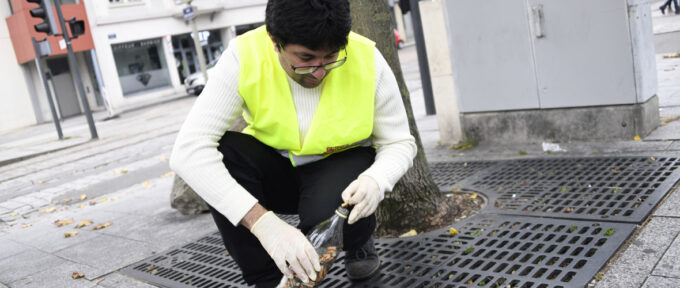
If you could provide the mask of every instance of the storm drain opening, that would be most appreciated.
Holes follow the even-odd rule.
[[[432,164],[432,173],[442,191],[458,188],[476,191],[487,196],[490,203],[477,214],[451,226],[413,237],[376,240],[376,246],[382,262],[380,272],[370,280],[352,283],[346,276],[344,268],[344,253],[340,253],[336,263],[320,287],[538,287],[585,287],[632,233],[638,223],[644,219],[680,178],[680,159],[669,157],[635,157],[615,158],[601,157],[597,158],[560,158],[486,162],[439,163]],[[213,232],[198,240],[141,261],[122,269],[121,273],[163,287],[250,287],[242,280],[240,269],[226,252],[219,232]],[[290,223],[297,226],[297,216],[281,216]],[[449,232],[452,227],[458,230],[457,234]]]
[[[638,223],[642,222],[670,190],[680,177],[680,158],[666,157],[645,157],[603,158],[575,158],[522,160],[505,162],[502,166],[476,179],[464,188],[484,192],[490,199],[490,212],[508,214],[590,220],[615,221]]]

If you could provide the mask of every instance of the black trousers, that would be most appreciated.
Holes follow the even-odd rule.
[[[218,149],[223,155],[223,161],[231,176],[257,199],[266,209],[283,214],[298,214],[300,219],[299,229],[305,234],[316,225],[332,216],[335,209],[342,203],[341,192],[375,161],[375,149],[368,147],[361,147],[334,154],[322,160],[294,168],[289,159],[280,155],[276,150],[260,142],[252,136],[234,132],[227,132],[220,141]],[[234,226],[220,213],[210,206],[213,217],[222,237],[227,250],[242,270],[243,277],[248,284],[260,287],[273,287],[280,282],[282,275],[271,258],[251,232],[241,225]],[[377,223],[373,214],[350,225],[345,222],[343,233],[345,250],[357,249],[366,242],[373,232]]]

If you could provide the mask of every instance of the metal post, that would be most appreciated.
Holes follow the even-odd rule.
[[[43,73],[43,70],[41,60],[41,54],[36,40],[32,36],[32,43],[34,48],[35,54],[35,63],[37,67],[38,73],[42,79],[45,89],[52,116],[52,119],[55,125],[57,132],[59,140],[63,140],[63,135],[62,131],[56,111],[54,103],[48,84],[47,79],[47,75]]]
[[[69,66],[75,77],[78,91],[80,95],[82,104],[84,106],[86,117],[90,131],[91,135],[91,139],[98,139],[98,136],[91,111],[89,105],[79,70],[72,47],[69,34],[65,22],[61,9],[60,0],[55,0],[55,6],[58,16],[63,37],[67,47]]]
[[[421,77],[422,87],[424,96],[426,112],[427,115],[434,115],[436,112],[433,97],[433,93],[429,68],[428,59],[425,46],[425,43],[419,7],[419,0],[404,0],[406,1],[410,1],[410,11],[412,16],[416,46]]]
[[[205,83],[207,83],[208,78],[206,66],[205,59],[199,37],[196,21],[196,16],[193,16],[190,20],[192,31],[193,38],[196,51],[199,63],[199,66],[205,80]],[[189,1],[187,5],[191,6],[191,1]],[[194,15],[196,12],[194,10]]]

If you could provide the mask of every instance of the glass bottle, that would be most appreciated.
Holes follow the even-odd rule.
[[[288,280],[287,287],[291,288],[306,287],[314,287],[323,280],[328,272],[331,268],[338,254],[343,248],[343,224],[350,211],[346,208],[347,204],[343,204],[335,210],[334,215],[314,227],[306,236],[315,249],[320,258],[319,260],[321,268],[317,273],[316,281],[308,280],[308,282],[304,283],[296,277]]]

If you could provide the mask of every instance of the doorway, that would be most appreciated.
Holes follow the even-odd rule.
[[[47,66],[52,75],[52,83],[60,114],[62,119],[73,116],[78,115],[82,113],[74,84],[74,81],[70,71],[69,65],[66,57],[61,57],[57,58],[46,59]]]

